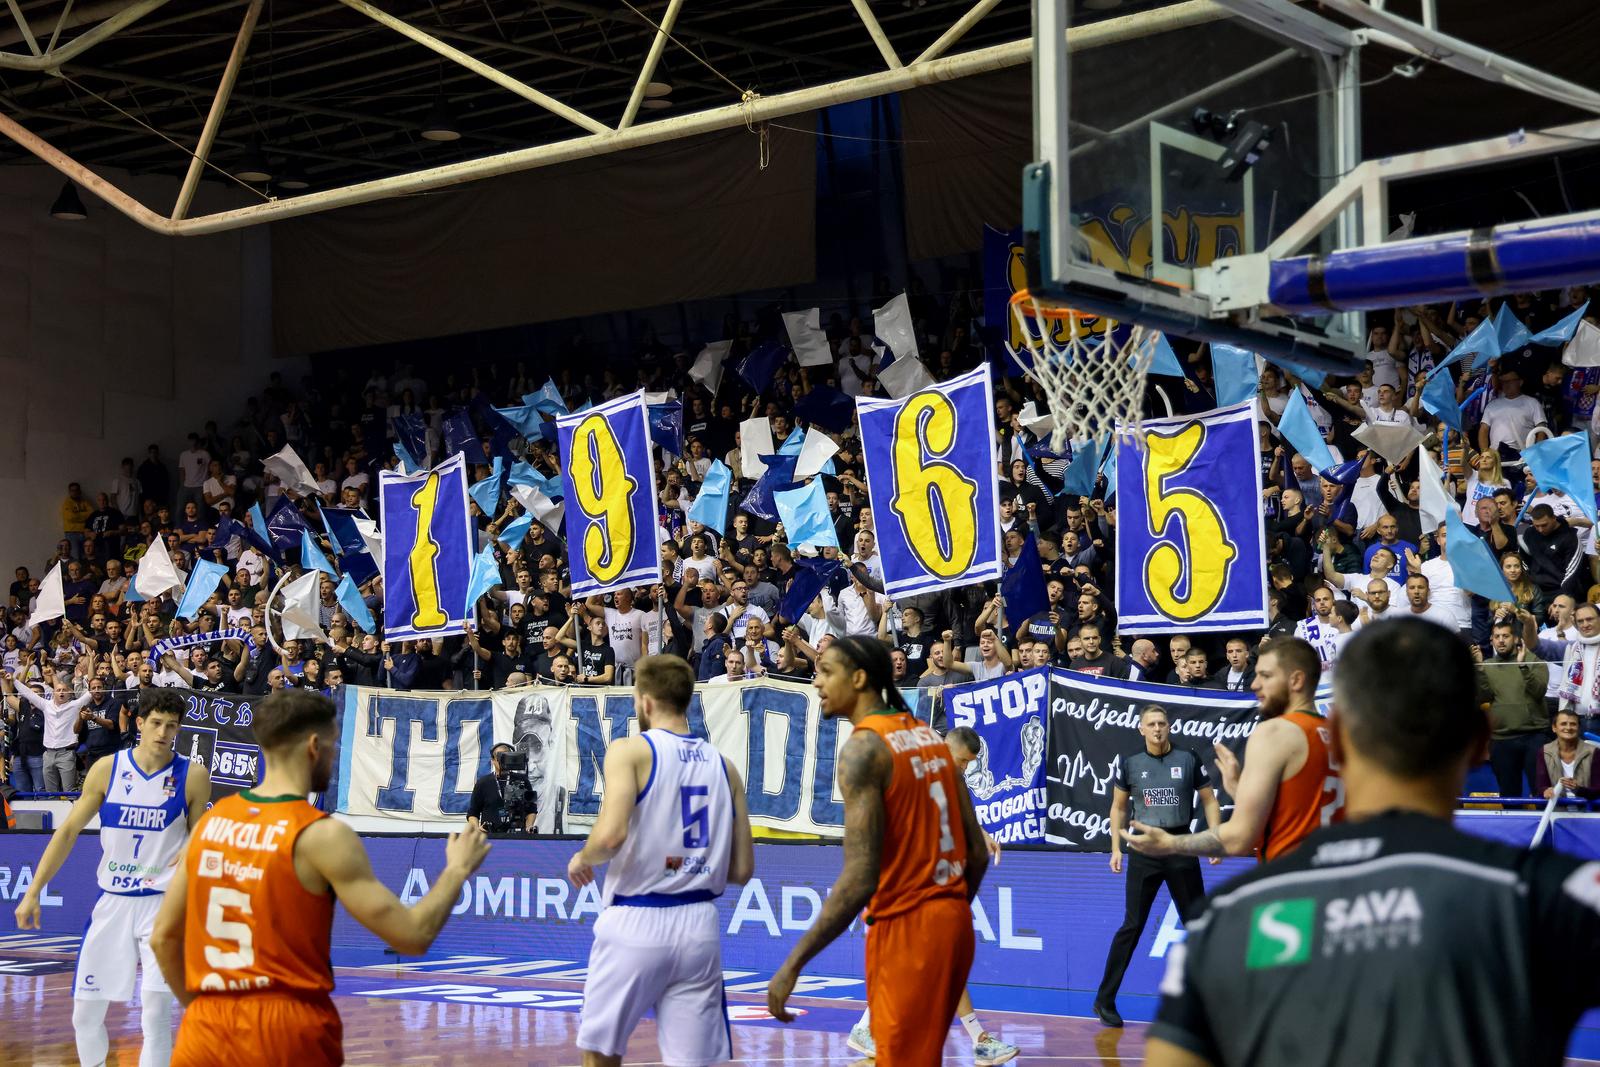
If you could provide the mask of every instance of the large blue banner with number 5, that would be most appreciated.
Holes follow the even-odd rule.
[[[385,639],[395,642],[461,630],[466,617],[465,605],[472,558],[476,548],[467,501],[467,477],[465,455],[458,453],[431,470],[411,475],[386,470],[379,474],[380,519],[383,538],[384,621]]]
[[[556,418],[558,443],[563,460],[563,488],[565,496],[565,518],[572,597],[593,596],[616,588],[659,582],[661,570],[654,475],[647,408],[642,391],[588,409]]]
[[[1138,439],[1130,434],[1119,437],[1117,454],[1116,601],[1120,629],[1137,634],[1238,630],[1267,627],[1267,592],[1256,409],[1254,400],[1198,415],[1143,422]]]
[[[998,579],[1002,572],[996,449],[991,379],[986,365],[898,400],[857,398],[865,467],[887,596],[895,597]]]

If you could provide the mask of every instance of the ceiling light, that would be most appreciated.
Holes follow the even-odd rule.
[[[446,98],[441,94],[435,98],[428,115],[421,128],[420,135],[423,139],[435,142],[448,142],[460,139],[461,134],[457,126],[453,112]]]
[[[253,141],[241,157],[234,176],[242,181],[250,183],[263,183],[269,181],[272,176],[265,154],[259,143]]]
[[[81,221],[87,219],[87,212],[74,183],[68,180],[49,210],[52,218],[67,221]]]
[[[641,101],[641,107],[654,110],[672,108],[672,102],[670,99],[662,97],[647,97]]]
[[[311,183],[307,180],[303,172],[296,164],[285,164],[285,172],[279,179],[277,183],[278,188],[286,190],[303,190],[309,188]]]
[[[650,98],[664,97],[671,94],[674,87],[671,82],[665,57],[660,57],[649,81],[645,85],[643,92],[645,97]]]

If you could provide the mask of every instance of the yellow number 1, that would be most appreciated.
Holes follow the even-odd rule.
[[[424,485],[413,494],[410,502],[417,512],[417,536],[409,555],[408,564],[413,591],[414,607],[411,624],[415,630],[435,629],[445,625],[447,619],[441,608],[435,563],[439,548],[432,535],[432,524],[439,493],[440,477],[437,473],[430,473]]]
[[[1224,591],[1231,562],[1238,556],[1238,550],[1228,539],[1220,514],[1206,497],[1190,489],[1166,490],[1166,481],[1184,470],[1200,451],[1205,439],[1204,425],[1194,422],[1172,437],[1146,433],[1147,457],[1145,484],[1149,533],[1160,538],[1175,512],[1180,521],[1175,535],[1179,548],[1168,542],[1159,543],[1146,557],[1143,580],[1152,605],[1165,616],[1181,623],[1195,620],[1212,610]],[[1186,594],[1178,597],[1176,589],[1187,576]]]

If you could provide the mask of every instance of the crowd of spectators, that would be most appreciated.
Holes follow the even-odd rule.
[[[791,357],[758,394],[730,368],[713,396],[691,372],[694,356],[650,345],[617,367],[565,360],[552,379],[570,407],[643,388],[682,400],[682,455],[655,448],[663,565],[658,582],[572,602],[562,532],[536,523],[515,549],[499,539],[523,509],[510,499],[498,515],[475,513],[481,545],[494,542],[502,574],[463,633],[397,643],[358,629],[324,577],[320,620],[331,642],[269,641],[262,609],[269,588],[300,561],[294,548],[281,563],[218,524],[287,498],[329,549],[318,504],[370,510],[379,470],[395,467],[396,419],[422,416],[431,460],[443,459],[447,422],[465,413],[479,437],[469,455],[475,480],[489,476],[491,454],[504,449],[545,476],[560,472],[560,457],[545,439],[508,439],[492,410],[541,387],[547,374],[539,361],[475,367],[394,365],[360,380],[341,364],[293,389],[276,375],[231,423],[204,422],[172,464],[156,447],[67,487],[55,551],[16,567],[3,643],[4,704],[10,783],[19,791],[71,791],[88,761],[129,741],[140,693],[163,684],[254,695],[289,685],[331,690],[346,683],[402,689],[491,689],[535,683],[625,685],[639,656],[664,650],[687,656],[710,685],[766,676],[806,679],[833,638],[874,635],[891,646],[897,683],[926,691],[1051,664],[1100,676],[1247,693],[1257,645],[1269,636],[1295,634],[1314,644],[1330,669],[1352,633],[1370,620],[1415,614],[1463,632],[1478,651],[1502,791],[1521,795],[1573,748],[1552,730],[1555,709],[1571,708],[1585,729],[1600,712],[1600,563],[1591,526],[1573,500],[1528,476],[1519,453],[1539,436],[1593,430],[1600,369],[1564,367],[1560,348],[1523,347],[1474,370],[1470,359],[1436,372],[1451,348],[1497,309],[1489,303],[1409,308],[1374,317],[1361,374],[1317,387],[1262,363],[1257,396],[1271,619],[1269,630],[1147,639],[1119,628],[1114,600],[1116,496],[1103,478],[1087,496],[1062,491],[1068,461],[1023,425],[1023,406],[1050,407],[1037,385],[985,350],[972,301],[916,294],[911,305],[925,362],[937,380],[986,362],[994,369],[1002,530],[1012,560],[1031,537],[1041,561],[1049,605],[1023,619],[1009,614],[993,583],[893,599],[886,597],[856,430],[843,433],[824,488],[845,567],[797,618],[779,612],[797,565],[781,524],[736,510],[721,533],[686,517],[713,458],[732,469],[735,506],[753,482],[741,464],[740,422],[765,415],[778,442],[793,430],[795,406],[820,389],[857,397],[883,395],[869,320],[836,316],[825,327],[836,363],[802,368]],[[1353,436],[1370,423],[1418,425],[1467,526],[1499,559],[1515,599],[1493,604],[1456,586],[1443,527],[1422,526],[1416,450],[1393,466]],[[156,536],[182,576],[204,559],[228,566],[218,591],[191,622],[173,617],[176,596],[135,601],[130,581]],[[1335,459],[1360,461],[1353,485],[1326,479],[1274,432],[1292,390],[1300,390]],[[1174,339],[1185,377],[1150,379],[1150,411],[1204,411],[1217,405],[1207,349]],[[1446,434],[1418,403],[1429,376],[1451,373],[1468,432]],[[1587,294],[1571,290],[1510,297],[1512,311],[1535,332],[1582,304]],[[314,497],[290,493],[261,463],[288,444],[306,461],[318,486]],[[63,561],[65,619],[29,627],[40,580]],[[151,664],[148,652],[160,639],[228,628],[247,630],[254,640],[201,643]],[[768,315],[759,324],[729,323],[729,368],[761,340],[782,340]],[[381,624],[381,578],[360,589]]]

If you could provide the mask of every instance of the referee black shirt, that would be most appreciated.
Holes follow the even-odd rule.
[[[1393,812],[1317,831],[1287,857],[1234,880],[1208,899],[1204,915],[1188,924],[1187,942],[1169,950],[1160,1011],[1148,1035],[1187,1049],[1214,1064],[1292,1064],[1296,1067],[1396,1065],[1558,1065],[1579,1014],[1600,1001],[1600,972],[1588,962],[1600,940],[1600,864],[1546,851],[1522,851],[1459,832],[1442,820],[1411,813]]]
[[[1146,747],[1123,757],[1115,786],[1129,793],[1132,800],[1133,820],[1172,832],[1187,833],[1194,816],[1194,799],[1198,790],[1211,784],[1205,766],[1192,751],[1171,744],[1169,750],[1162,756],[1151,755]]]

